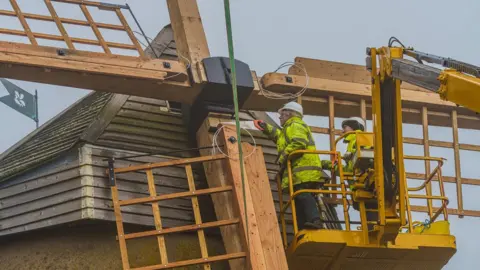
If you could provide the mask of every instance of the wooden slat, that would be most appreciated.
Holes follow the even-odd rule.
[[[202,195],[206,195],[223,192],[231,191],[233,187],[229,186],[224,187],[220,187],[204,189],[193,192],[187,191],[188,192],[183,192],[171,194],[166,194],[148,198],[140,198],[120,201],[120,206],[129,205],[147,203],[151,203],[160,201],[165,200],[183,198]]]
[[[237,219],[226,220],[210,222],[199,224],[181,226],[177,227],[169,228],[158,230],[154,230],[141,232],[126,234],[125,237],[126,240],[130,239],[147,237],[159,235],[164,235],[174,233],[184,232],[197,231],[203,230],[209,228],[214,228],[238,224],[240,221],[237,217]]]
[[[55,22],[55,20],[51,16],[36,14],[27,13],[23,13],[23,17],[27,19],[39,20],[42,21]],[[73,24],[71,25],[89,26],[89,22],[75,19],[65,18],[59,17],[59,19],[62,23]],[[123,26],[103,23],[97,22],[96,24],[98,28],[101,28],[113,30],[121,30],[121,31],[125,30]],[[15,12],[13,11],[4,10],[0,10],[0,15],[6,16],[15,17],[17,16]]]
[[[119,243],[123,269],[130,269],[128,254],[127,246],[126,243],[122,217],[121,210],[119,202],[118,190],[116,186],[112,186],[111,189],[112,198],[115,216],[116,221],[117,233]]]
[[[64,41],[64,38],[62,36],[40,33],[33,32],[32,35],[37,38],[51,40],[60,41]],[[99,41],[74,37],[69,39],[75,43],[85,44],[90,45],[96,45],[100,46],[102,45]],[[115,48],[118,48],[132,50],[136,50],[136,47],[133,45],[111,42],[105,42],[105,45]],[[4,34],[22,36],[26,36],[28,35],[24,32],[19,30],[15,30],[7,29],[0,28],[0,33]]]
[[[83,4],[89,6],[96,7],[104,9],[109,9],[118,8],[122,7],[123,9],[125,6],[118,5],[114,4],[106,4],[98,1],[78,0],[53,0],[51,1],[57,2],[71,4]]]
[[[134,45],[137,49],[138,52],[141,57],[145,57],[145,54],[141,46],[136,37],[131,29],[122,12],[120,9],[115,9],[116,14],[124,28],[131,40]]]
[[[221,261],[237,259],[246,257],[247,256],[246,252],[240,252],[238,253],[233,253],[229,254],[210,257],[207,259],[196,259],[178,262],[170,263],[165,265],[161,264],[150,266],[136,268],[132,268],[132,270],[146,270],[163,269],[167,269],[181,267],[186,266],[203,264]]]
[[[480,179],[465,178],[461,178],[462,185],[463,184],[480,186]],[[426,176],[424,175],[426,174],[416,173],[407,173],[407,178],[412,179],[420,180],[424,180]],[[456,183],[456,177],[444,176],[442,176],[443,182],[448,183]],[[437,176],[433,176],[433,181],[437,181],[438,180]]]
[[[45,3],[50,13],[54,20],[57,27],[61,34],[69,49],[75,49],[74,45],[73,45],[72,41],[68,35],[53,6],[51,2],[51,0],[44,0]]]
[[[80,5],[82,11],[89,24],[98,40],[103,49],[107,54],[111,54],[111,52],[102,35],[92,17],[86,5],[82,4],[83,5]]]
[[[424,148],[424,154],[425,158],[430,156],[429,143],[428,121],[428,110],[426,106],[422,107],[422,124]],[[430,166],[430,161],[425,161],[425,177],[426,175],[425,181],[427,178],[431,171]],[[432,210],[432,200],[428,199],[430,200],[427,200],[427,206],[429,210],[429,212],[430,218],[433,214]],[[431,188],[431,182],[429,182],[426,187],[426,192],[429,197],[432,193]]]
[[[161,261],[162,264],[166,264],[168,263],[168,259],[166,246],[164,236],[162,235],[157,235],[157,239]],[[155,228],[157,230],[162,230],[162,226],[161,215],[159,207],[158,202],[153,202],[152,204],[152,208],[154,220]],[[146,170],[149,193],[152,198],[157,196],[153,173],[152,170]]]
[[[23,14],[16,1],[17,0],[10,0],[11,5],[15,12],[16,16],[20,21],[22,26],[32,45],[38,45],[38,44],[34,36],[33,35],[31,30]]]
[[[117,168],[115,169],[115,173],[119,173],[135,171],[142,170],[165,167],[174,166],[184,165],[196,163],[201,163],[209,161],[213,161],[223,159],[225,159],[225,157],[222,153],[217,155],[209,156],[205,156],[193,158],[184,159],[180,159],[169,161],[156,163],[152,163],[144,165],[133,166],[124,168]]]
[[[201,252],[202,258],[207,259],[208,257],[208,251],[205,236],[203,229],[199,229],[197,232],[198,235]],[[198,198],[194,196],[195,197],[191,197],[193,211],[194,213],[195,225],[196,223],[199,227],[201,223],[202,225],[202,219],[199,206],[198,199]],[[191,165],[190,164],[185,166],[186,173],[189,187],[189,191],[195,191],[195,186],[193,173]],[[204,264],[203,267],[206,270],[211,269],[211,268],[210,264]]]
[[[460,213],[461,214],[463,211],[463,195],[462,184],[461,171],[460,160],[459,139],[458,128],[457,111],[453,110],[451,115],[452,119],[453,144],[454,152],[455,174],[456,183],[457,199],[457,207]],[[459,217],[464,217],[462,216],[464,215],[459,215]]]

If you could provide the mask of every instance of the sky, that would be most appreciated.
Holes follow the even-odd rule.
[[[480,42],[480,15],[480,1],[470,0],[428,0],[420,1],[410,0],[396,1],[366,0],[362,1],[290,0],[231,0],[231,7],[236,58],[247,63],[260,74],[275,70],[282,62],[291,61],[298,56],[364,65],[365,47],[386,45],[389,38],[394,35],[405,44],[421,51],[454,58],[480,66],[480,56],[478,49]],[[36,88],[39,93],[39,108],[40,124],[44,123],[89,92],[84,90],[28,82],[12,81],[33,94]],[[473,268],[478,252],[476,246],[480,239],[480,218],[458,218],[450,215],[452,233],[457,236],[458,251],[445,269]],[[222,0],[197,0],[212,56],[228,56]],[[0,153],[34,130],[35,122],[0,103]],[[154,37],[163,26],[169,23],[168,11],[164,0],[128,0],[147,36]],[[463,151],[461,155],[463,177],[480,178],[474,164],[480,157],[478,153]],[[480,202],[477,198],[480,190],[477,186],[464,186],[465,208],[480,211]],[[42,0],[17,0],[23,12],[27,12],[48,15]],[[453,162],[453,151],[432,147],[430,154],[447,158],[444,175],[454,175]],[[59,16],[83,19],[80,10],[64,4],[55,4]],[[54,34],[59,32],[53,23],[29,21],[33,31]],[[430,139],[452,141],[451,129],[430,127]],[[465,143],[478,144],[479,132],[460,130],[460,140]],[[92,30],[79,27],[70,27],[66,30],[73,36],[94,38]],[[4,28],[21,30],[20,23],[14,18],[0,17],[0,25]],[[90,9],[95,20],[110,23],[118,23],[113,17],[95,9]],[[421,138],[422,132],[418,127],[406,125],[404,132],[406,136]],[[106,38],[111,41],[126,42],[128,37],[109,31],[104,31]],[[406,154],[423,155],[422,146],[409,146],[405,148]],[[451,199],[451,206],[456,207],[455,190],[453,184],[447,184],[447,192]],[[0,34],[0,40],[26,43],[27,39]],[[327,136],[317,135],[317,146],[322,149],[328,148]],[[408,163],[407,170],[423,173],[423,165]],[[326,126],[325,119],[307,118],[308,124]],[[0,0],[0,9],[12,10],[7,0]],[[41,41],[42,45],[65,47],[59,42]],[[131,17],[124,13],[133,29],[138,31]],[[0,86],[0,97],[8,93]],[[125,0],[104,2],[124,4]],[[82,49],[99,50],[89,45]],[[338,118],[336,126],[341,125]],[[420,214],[417,219],[423,220]]]

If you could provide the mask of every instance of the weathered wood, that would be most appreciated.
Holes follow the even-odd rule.
[[[277,215],[273,202],[273,198],[264,159],[263,158],[263,152],[261,147],[257,147],[254,154],[250,154],[248,150],[254,150],[252,146],[243,148],[246,149],[245,155],[249,157],[245,159],[245,166],[246,176],[250,189],[255,215],[258,221],[258,228],[265,259],[266,269],[288,269],[287,262],[281,237]]]
[[[239,218],[239,213],[238,206],[233,205],[234,199],[234,194],[230,193],[225,193],[215,194],[211,196],[216,216],[218,220],[223,220]],[[243,232],[243,224],[240,224],[238,229],[232,226],[221,227],[220,230],[225,248],[227,253],[232,253],[241,252],[249,248],[246,244]],[[231,185],[231,182],[227,179],[222,160],[208,163],[204,163],[204,169],[207,181],[209,186],[222,186]],[[212,145],[212,134],[209,133],[210,127],[208,121],[205,121],[197,132],[197,143],[199,147],[208,146]],[[246,260],[236,260],[234,261],[229,261],[230,269],[247,269],[248,264]],[[210,150],[205,149],[199,151],[203,155],[210,155]]]
[[[71,222],[80,220],[82,217],[82,211],[78,210],[73,212],[67,213],[63,215],[53,217],[49,219],[36,220],[30,224],[14,227],[4,230],[0,230],[0,236],[29,231],[42,228],[65,224]]]
[[[393,77],[420,87],[437,92],[440,86],[440,82],[438,78],[441,72],[441,70],[433,67],[415,62],[405,59],[392,59],[392,75]]]
[[[5,209],[17,205],[29,202],[46,197],[54,195],[71,190],[81,188],[82,184],[79,178],[72,178],[72,179],[65,181],[50,186],[37,189],[33,190],[30,192],[22,193],[15,196],[4,198],[0,200],[0,209]]]
[[[5,230],[14,227],[19,226],[23,226],[27,224],[51,218],[57,216],[61,215],[81,209],[82,199],[78,199],[76,200],[68,201],[64,203],[51,207],[34,211],[24,214],[15,216],[1,221],[0,224],[0,230]]]
[[[82,135],[81,139],[89,142],[94,143],[102,133],[111,121],[122,107],[126,101],[128,97],[127,95],[114,95],[110,101],[109,101],[108,105],[104,107],[102,111],[96,119],[90,126],[87,131],[87,132]]]
[[[175,41],[177,48],[177,53],[182,62],[186,61],[184,58],[188,59],[192,69],[193,81],[198,84],[202,82],[204,79],[201,74],[203,71],[203,66],[199,64],[203,59],[209,57],[210,55],[205,33],[196,0],[167,0],[167,4],[168,8]]]
[[[116,116],[110,123],[114,123],[139,127],[157,130],[169,131],[169,132],[186,134],[187,132],[185,127],[183,126],[169,124],[150,121],[145,119],[138,119],[126,117]]]
[[[48,188],[52,185],[58,184],[62,182],[77,178],[81,175],[78,169],[78,163],[65,168],[61,168],[53,170],[41,175],[36,175],[30,178],[24,180],[17,184],[4,188],[0,188],[0,200],[16,196],[20,194],[26,193],[42,188]]]
[[[177,133],[169,131],[153,130],[149,128],[142,128],[142,127],[126,125],[122,124],[110,123],[106,129],[109,132],[117,132],[121,134],[129,134],[141,136],[146,136],[157,139],[157,140],[166,139],[175,141],[186,142],[188,141],[187,134],[183,133]]]
[[[49,207],[53,207],[72,200],[77,200],[82,198],[82,188],[76,189],[60,193],[55,195],[29,202],[24,203],[19,205],[14,205],[8,208],[0,208],[0,225],[6,220],[19,215],[23,215],[42,209]]]

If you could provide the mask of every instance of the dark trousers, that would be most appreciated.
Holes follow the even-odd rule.
[[[309,193],[302,193],[295,197],[296,214],[297,218],[298,229],[300,230],[304,229],[304,224],[307,222],[312,222],[320,219],[320,215],[317,204],[315,194]],[[320,189],[322,185],[317,182],[309,182],[305,183],[294,185],[294,191],[302,190],[307,189]]]

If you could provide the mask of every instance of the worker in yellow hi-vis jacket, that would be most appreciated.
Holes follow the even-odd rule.
[[[283,168],[285,168],[288,155],[293,152],[299,150],[316,150],[315,143],[309,126],[302,120],[303,116],[303,109],[301,105],[295,102],[289,102],[282,107],[279,111],[282,128],[280,129],[266,123],[260,120],[255,120],[255,125],[258,129],[263,131],[266,135],[276,143],[278,154],[278,164]],[[327,177],[322,171],[320,157],[316,154],[305,154],[294,157],[292,161],[292,170],[294,191],[306,189],[318,189],[322,187]],[[318,229],[322,228],[322,223],[314,194],[308,193],[303,193],[298,195],[295,199],[297,214],[297,221],[299,230],[306,229]],[[287,170],[283,170],[282,181],[282,189],[288,189],[288,174]]]

